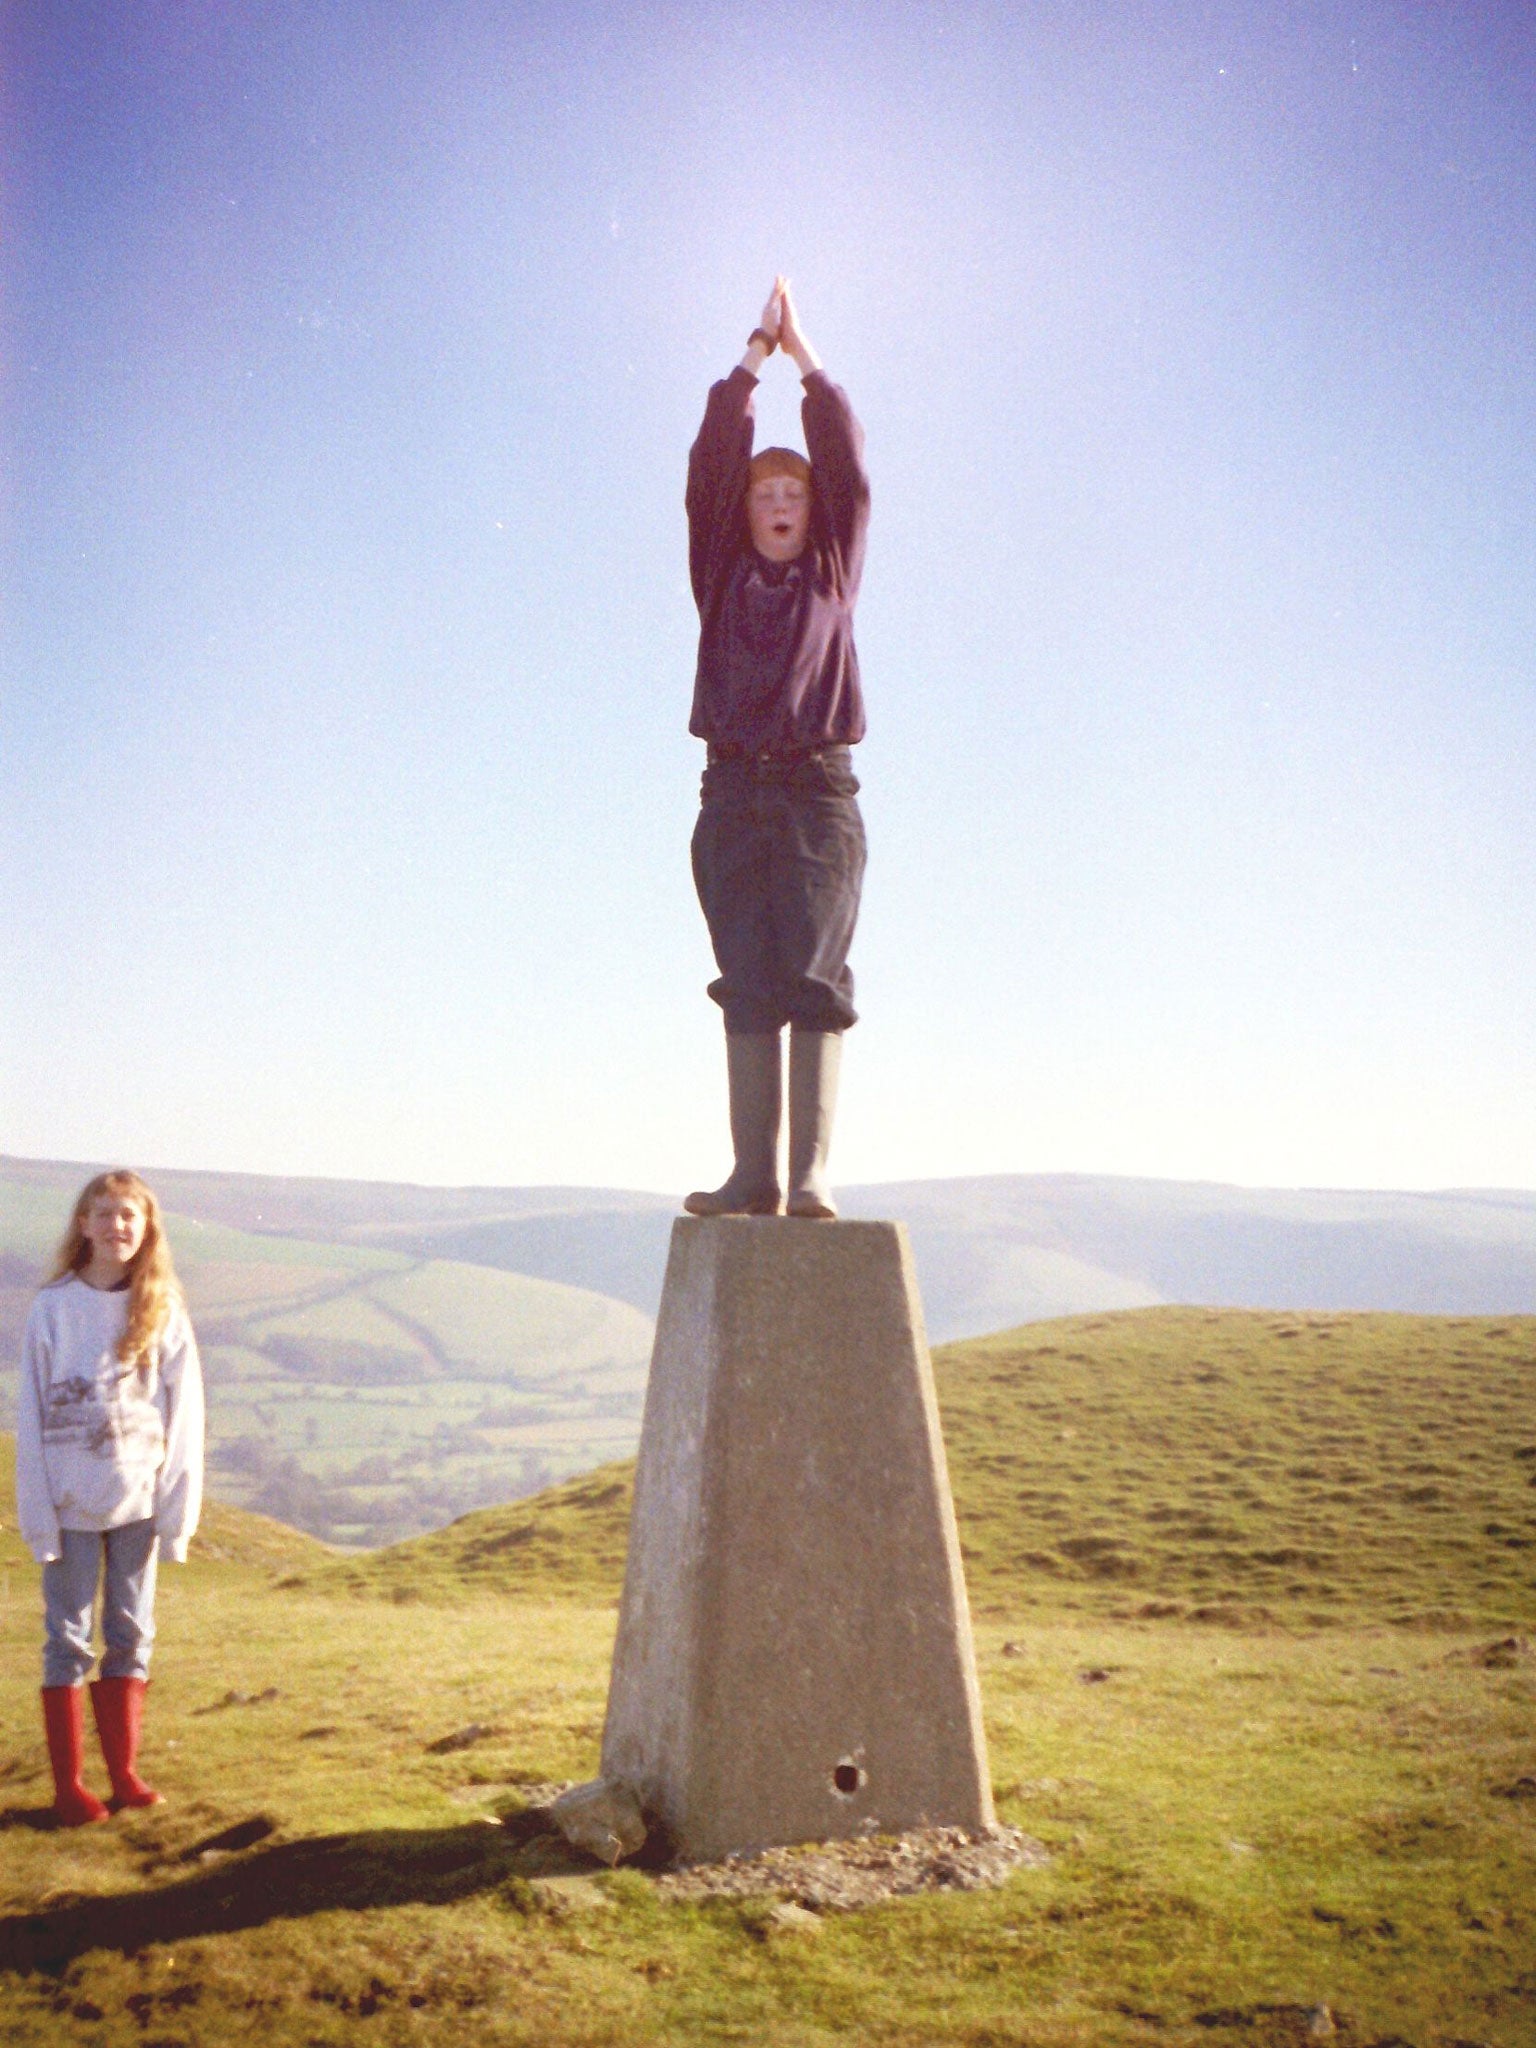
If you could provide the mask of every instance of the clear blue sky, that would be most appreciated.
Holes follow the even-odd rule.
[[[9,0],[4,9],[5,644],[0,779],[0,1149],[53,1156],[400,1179],[689,1186],[724,1170],[723,1055],[687,858],[700,749],[686,734],[695,627],[685,576],[682,470],[708,382],[735,361],[776,269],[791,274],[808,330],[866,422],[876,510],[858,629],[872,725],[859,757],[872,856],[855,964],[864,1019],[849,1040],[837,1178],[1072,1170],[1358,1186],[1536,1185],[1536,501],[1536,16],[1527,4],[1340,4],[1287,0],[571,6],[492,0]],[[766,438],[799,437],[793,373],[775,359],[759,400]]]

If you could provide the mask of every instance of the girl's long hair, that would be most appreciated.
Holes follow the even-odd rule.
[[[126,1327],[117,1347],[117,1357],[126,1366],[136,1365],[147,1380],[155,1371],[158,1344],[171,1310],[181,1302],[181,1289],[174,1270],[157,1199],[137,1174],[123,1168],[102,1173],[91,1180],[78,1196],[68,1228],[60,1244],[48,1285],[80,1272],[90,1262],[92,1247],[83,1229],[93,1203],[102,1194],[131,1200],[145,1215],[143,1242],[128,1267],[129,1299]]]

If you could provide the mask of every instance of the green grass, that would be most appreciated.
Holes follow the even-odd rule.
[[[1536,1797],[1536,1662],[1523,1639],[1536,1619],[1531,1556],[1485,1530],[1529,1527],[1535,1323],[1151,1312],[1071,1320],[948,1349],[938,1360],[946,1436],[971,1570],[990,1758],[1001,1814],[1045,1842],[1052,1860],[995,1892],[907,1901],[778,1935],[752,1906],[663,1904],[639,1873],[531,1882],[557,1865],[483,1821],[532,1782],[589,1776],[597,1759],[627,1506],[627,1469],[619,1466],[369,1558],[347,1558],[224,1509],[191,1566],[165,1573],[146,1754],[169,1805],[71,1836],[0,1829],[0,2030],[17,2048],[353,2044],[871,2043],[876,2048],[1085,2048],[1206,2043],[1262,2048],[1309,2040],[1307,2014],[1327,2005],[1340,2048],[1528,2048],[1536,2039]],[[0,1798],[23,1814],[47,1797],[35,1702],[36,1573],[0,1533]],[[473,1721],[489,1733],[454,1754],[430,1746]],[[239,1824],[266,1834],[226,1853],[215,1838]]]
[[[945,1348],[935,1360],[961,1530],[975,1601],[1104,1614],[1172,1604],[1181,1613],[1274,1615],[1305,1624],[1356,1617],[1407,1624],[1481,1622],[1499,1626],[1536,1613],[1536,1319],[1297,1314],[1169,1308],[1066,1319]]]

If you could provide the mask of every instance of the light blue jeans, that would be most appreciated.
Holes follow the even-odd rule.
[[[93,1623],[98,1581],[104,1577],[100,1622],[105,1645],[100,1671],[102,1677],[147,1677],[155,1628],[153,1615],[159,1543],[152,1520],[147,1519],[103,1531],[61,1530],[61,1557],[42,1566],[45,1615],[43,1686],[78,1686],[94,1664]]]

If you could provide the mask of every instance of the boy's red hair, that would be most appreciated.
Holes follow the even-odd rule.
[[[758,452],[751,458],[748,476],[749,484],[774,476],[792,476],[809,485],[813,482],[811,465],[803,455],[790,448],[774,446]]]

